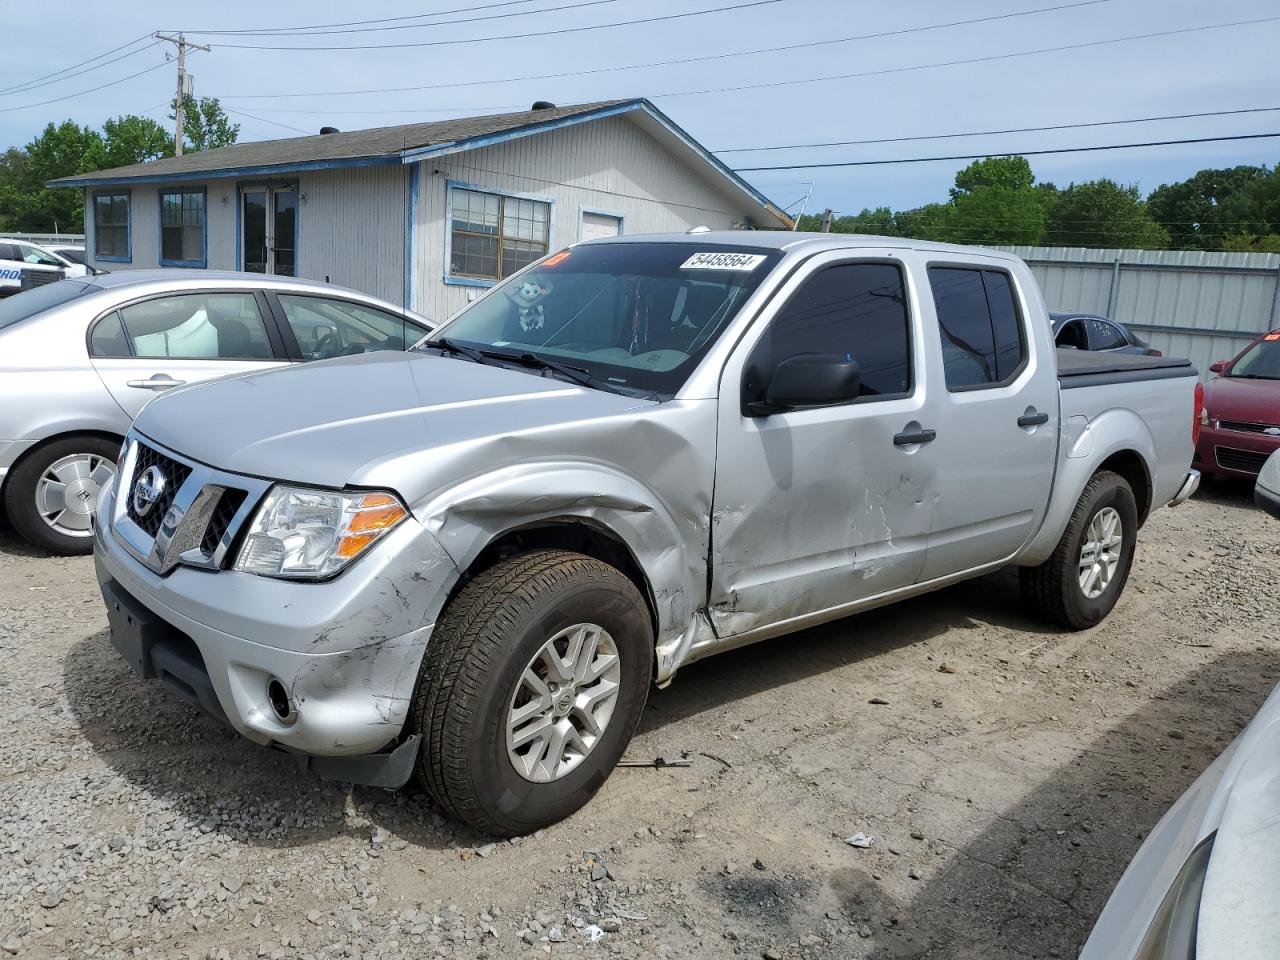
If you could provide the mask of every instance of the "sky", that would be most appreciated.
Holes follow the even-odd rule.
[[[154,30],[178,31],[213,48],[187,57],[197,96],[217,96],[241,127],[241,140],[277,139],[331,125],[347,130],[527,108],[536,99],[563,104],[645,96],[732,168],[959,155],[1280,132],[1280,111],[1075,129],[751,152],[728,152],[738,148],[927,136],[1280,106],[1280,2],[1265,0],[872,0],[391,0],[358,6],[347,2],[178,4],[131,0],[126,4],[77,4],[54,17],[32,4],[17,5],[6,18],[8,42],[0,62],[0,90],[7,90],[138,40],[67,79],[0,94],[0,149],[26,143],[49,122],[69,119],[94,126],[123,113],[145,114],[167,124],[177,66],[164,60],[172,45],[140,41]],[[908,208],[944,198],[964,160],[743,174],[771,198],[794,213],[813,182],[807,210],[852,213],[866,207]],[[1279,138],[1030,157],[1037,179],[1059,184],[1105,177],[1149,190],[1209,167],[1278,162]],[[265,31],[399,17],[352,33],[252,35],[199,31]],[[380,50],[254,50],[253,46],[380,45]],[[648,23],[582,28],[738,6]],[[341,91],[411,87],[433,88],[345,95]],[[1186,33],[1100,43],[1170,30]],[[1271,22],[1196,29],[1265,18]]]

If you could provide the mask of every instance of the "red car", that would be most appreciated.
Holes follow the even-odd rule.
[[[1260,336],[1232,360],[1212,363],[1209,371],[1219,375],[1206,385],[1200,432],[1193,466],[1205,473],[1239,477],[1256,478],[1268,456],[1280,447],[1280,333],[1280,329]]]

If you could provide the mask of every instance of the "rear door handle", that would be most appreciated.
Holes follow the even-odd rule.
[[[904,431],[895,435],[893,439],[894,444],[898,446],[914,445],[932,442],[936,437],[936,431],[932,429],[922,429],[914,431]]]
[[[186,381],[174,379],[164,374],[156,374],[148,379],[127,381],[127,386],[135,388],[148,389],[166,389],[185,384]]]
[[[1026,428],[1042,425],[1048,422],[1050,415],[1046,412],[1034,412],[1022,415],[1018,418],[1017,423],[1019,427]]]

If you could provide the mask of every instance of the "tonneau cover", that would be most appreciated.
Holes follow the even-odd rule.
[[[1058,372],[1063,388],[1115,382],[1123,382],[1197,376],[1197,372],[1188,359],[1172,357],[1162,357],[1106,352],[1094,352],[1060,348],[1056,351]]]

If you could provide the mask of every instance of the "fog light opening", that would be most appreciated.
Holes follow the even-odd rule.
[[[272,678],[267,685],[267,693],[272,710],[280,721],[287,725],[291,725],[297,720],[297,714],[293,703],[284,686],[278,679]]]

